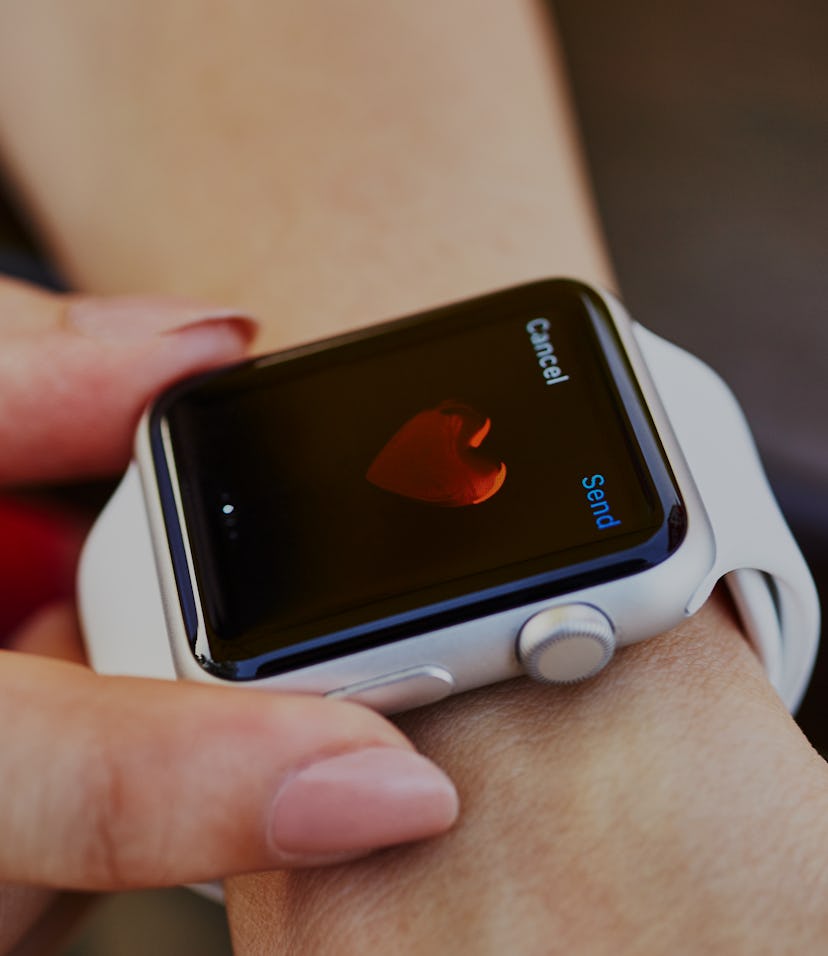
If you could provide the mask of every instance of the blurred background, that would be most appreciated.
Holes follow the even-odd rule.
[[[570,67],[572,86],[599,205],[624,297],[631,312],[645,325],[695,352],[723,374],[746,408],[778,497],[817,577],[824,607],[828,598],[828,447],[825,419],[828,408],[828,226],[828,56],[828,6],[823,0],[658,2],[654,0],[559,0],[553,3]],[[230,953],[222,909],[183,890],[115,896],[95,908],[82,924],[62,956],[153,956]],[[7,203],[0,208],[0,268],[36,278],[46,277],[31,236]],[[828,656],[824,653],[798,719],[821,752],[828,753]]]
[[[621,3],[559,0],[553,4],[564,41],[576,104],[602,218],[627,307],[640,322],[701,357],[724,376],[745,408],[778,499],[811,565],[825,608],[828,597],[828,182],[828,63],[824,41],[828,34],[828,5],[814,0],[671,3],[643,0]],[[812,684],[798,716],[814,745],[828,754],[828,653],[824,647]]]

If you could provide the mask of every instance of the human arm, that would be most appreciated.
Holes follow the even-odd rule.
[[[358,25],[336,4],[210,10],[184,4],[145,27],[145,45],[125,42],[143,14],[83,24],[77,10],[55,32],[72,55],[70,85],[48,89],[72,105],[90,100],[107,75],[99,111],[71,144],[73,160],[57,170],[42,147],[37,168],[14,161],[53,133],[31,105],[8,154],[55,251],[82,286],[203,291],[269,315],[268,347],[553,272],[610,280],[571,132],[558,54],[546,46],[529,6],[494,4],[395,5],[365,3]],[[237,881],[228,889],[238,951],[307,950],[327,939],[347,940],[340,949],[457,949],[458,939],[528,951],[538,945],[662,951],[680,946],[696,923],[719,950],[814,943],[821,935],[819,860],[824,857],[824,771],[766,685],[721,596],[700,617],[661,641],[625,651],[601,680],[564,693],[516,684],[478,693],[404,719],[404,726],[457,777],[464,806],[461,828],[447,840],[409,853],[388,853],[343,872]],[[99,182],[116,171],[109,209],[94,206]],[[119,64],[92,66],[103,39],[119,50]],[[107,262],[94,254],[100,236],[112,233]],[[792,858],[803,868],[805,893],[786,868]],[[140,92],[138,116],[122,107]],[[149,162],[132,162],[151,143]]]

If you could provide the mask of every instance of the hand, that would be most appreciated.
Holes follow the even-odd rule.
[[[279,695],[137,679],[99,677],[86,668],[73,608],[64,606],[45,609],[16,633],[10,649],[0,650],[0,723],[5,729],[0,754],[0,952],[6,952],[43,911],[51,895],[32,886],[99,890],[211,880],[231,873],[341,860],[399,841],[418,839],[447,830],[458,812],[455,791],[443,773],[415,752],[404,736],[383,718],[360,706],[301,695]],[[249,320],[189,303],[140,299],[96,300],[50,294],[0,279],[0,484],[21,484],[111,474],[126,466],[135,424],[146,401],[157,390],[182,375],[242,357],[254,327]]]

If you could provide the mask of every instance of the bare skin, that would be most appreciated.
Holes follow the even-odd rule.
[[[383,853],[343,868],[246,878],[231,883],[230,915],[240,953],[282,953],[402,953],[549,954],[776,953],[821,951],[828,933],[825,909],[826,770],[768,687],[728,613],[713,602],[698,620],[650,644],[628,649],[599,680],[581,687],[553,691],[518,682],[464,697],[443,707],[409,715],[401,725],[456,780],[463,809],[458,827],[439,840]]]
[[[457,2],[421,7],[368,1],[355,8],[329,3],[283,4],[182,2],[112,10],[110,3],[86,0],[64,11],[59,3],[12,1],[0,13],[4,87],[0,92],[0,129],[6,161],[53,251],[75,283],[98,292],[171,292],[234,305],[264,321],[259,348],[274,347],[553,273],[612,281],[576,145],[559,62],[549,60],[547,27],[531,4]],[[38,80],[22,98],[15,92],[31,75],[30,48],[40,49]]]
[[[100,0],[69,5],[15,1],[0,10],[0,123],[6,164],[49,246],[74,283],[85,290],[174,292],[236,304],[265,318],[262,347],[273,347],[554,272],[612,284],[571,124],[559,53],[533,5],[462,1],[429,6],[364,0],[357,12],[334,3],[158,4],[114,8]],[[661,638],[624,651],[605,675],[583,687],[553,691],[518,682],[470,694],[400,720],[403,731],[456,780],[462,804],[461,821],[449,836],[410,848],[389,850],[344,867],[243,877],[228,882],[228,908],[238,953],[464,952],[499,953],[814,952],[825,946],[826,771],[766,683],[723,598],[718,595],[696,619]]]

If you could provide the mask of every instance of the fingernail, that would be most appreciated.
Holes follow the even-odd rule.
[[[275,797],[269,823],[270,848],[280,857],[318,857],[331,854],[365,851],[436,835],[448,829],[456,819],[458,811],[457,793],[449,778],[426,758],[412,751],[387,747],[375,747],[331,757],[305,767],[287,779]]]
[[[65,323],[71,328],[93,338],[114,341],[132,341],[177,332],[190,327],[213,322],[232,323],[249,344],[255,335],[258,325],[253,319],[232,309],[218,309],[191,301],[167,297],[117,296],[113,297],[83,297],[74,299],[66,308]]]

